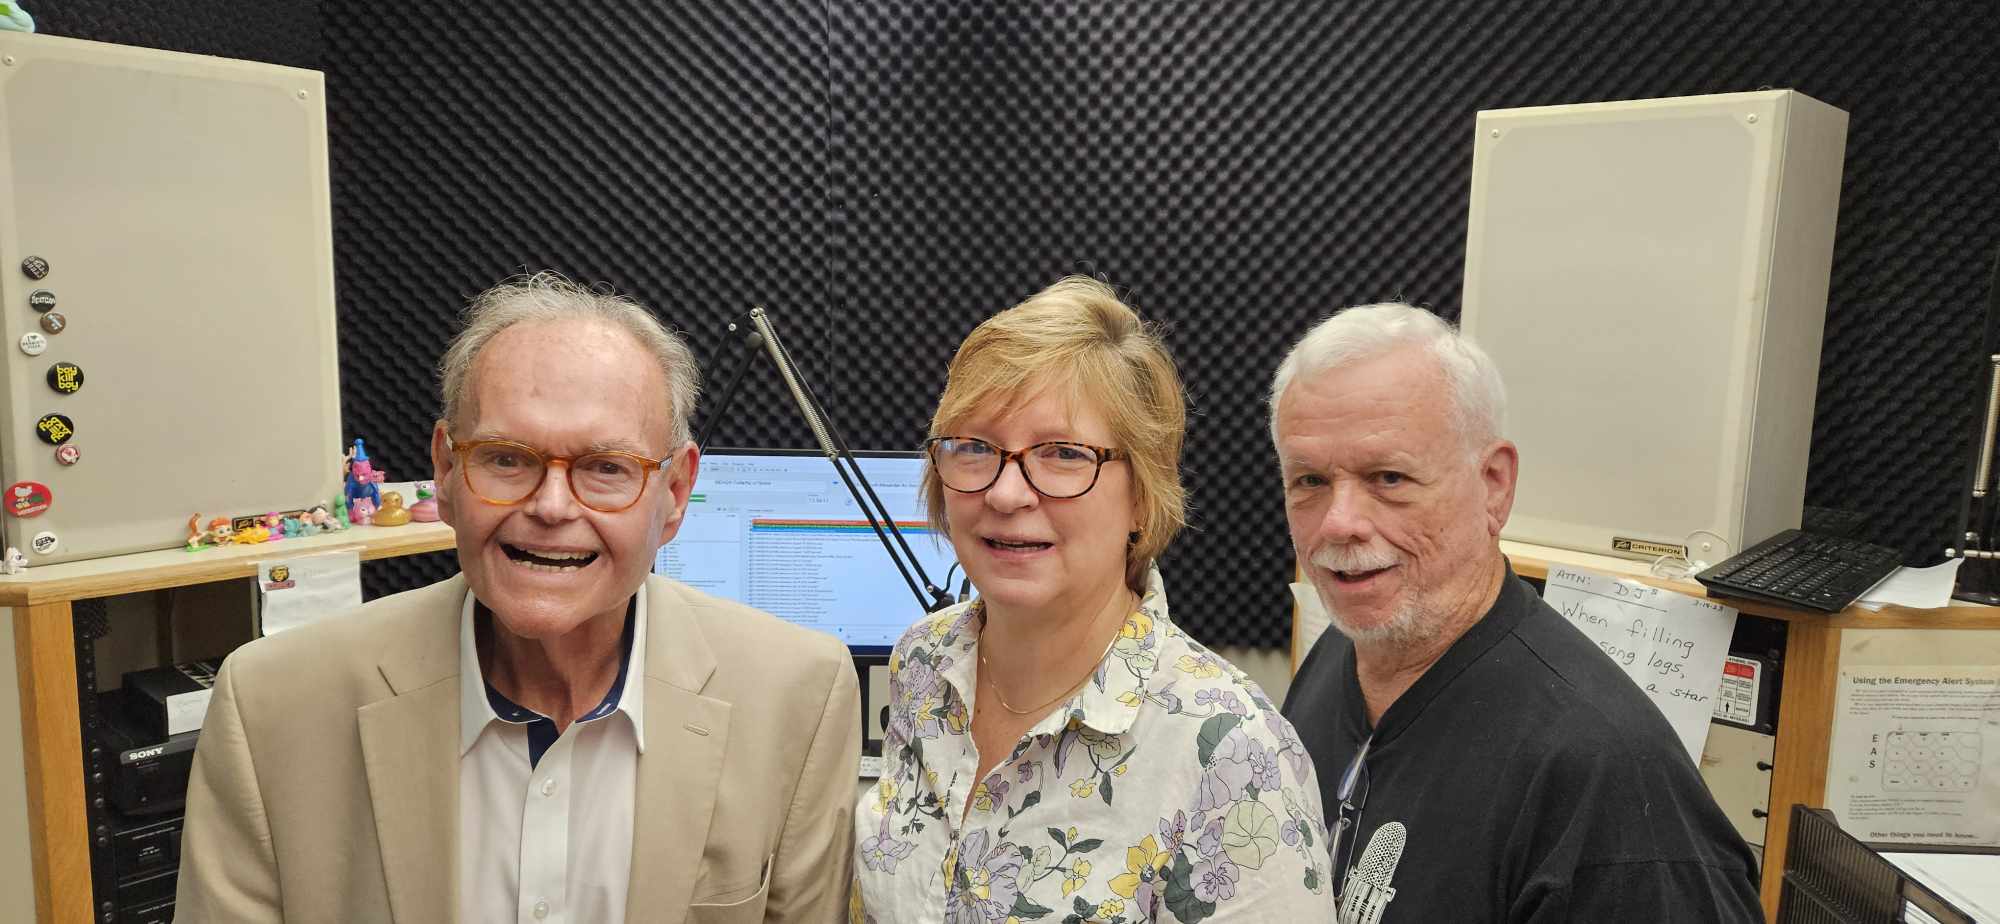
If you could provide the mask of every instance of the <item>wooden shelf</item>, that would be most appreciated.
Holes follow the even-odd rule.
[[[1744,613],[1791,622],[1810,621],[1832,628],[1969,629],[2000,629],[2000,607],[1956,603],[1936,609],[1919,609],[1892,605],[1875,612],[1854,605],[1836,614],[1788,608],[1750,600],[1721,596],[1712,598]],[[1550,566],[1568,566],[1617,575],[1701,599],[1711,596],[1703,585],[1693,579],[1675,580],[1653,576],[1642,562],[1508,541],[1500,543],[1518,575],[1544,581]]]
[[[16,575],[0,575],[0,606],[20,607],[53,602],[86,599],[255,576],[260,561],[356,549],[365,561],[455,548],[455,533],[442,522],[389,527],[362,526],[318,536],[190,552],[179,548],[35,567]]]
[[[1834,614],[1798,610],[1728,597],[1713,598],[1742,612],[1788,622],[1774,752],[1761,891],[1766,915],[1775,919],[1792,805],[1824,806],[1840,659],[1841,634],[1844,629],[1959,630],[2000,630],[2000,607],[1958,604],[1928,610],[1889,606],[1874,612],[1854,605]],[[1691,596],[1709,598],[1706,588],[1694,580],[1669,580],[1652,575],[1645,563],[1503,540],[1502,547],[1518,575],[1545,580],[1550,567],[1569,566],[1614,574]]]
[[[444,523],[413,523],[399,528],[361,527],[313,537],[191,551],[172,549],[28,568],[22,575],[0,575],[0,606],[12,607],[16,679],[20,694],[21,743],[29,825],[24,835],[34,881],[35,921],[86,924],[96,919],[92,903],[87,807],[85,801],[72,601],[213,582],[255,577],[259,562],[353,549],[368,560],[454,549],[455,533]]]

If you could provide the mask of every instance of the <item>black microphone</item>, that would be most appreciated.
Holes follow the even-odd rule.
[[[1392,821],[1377,828],[1371,837],[1363,856],[1348,872],[1342,892],[1338,921],[1342,924],[1379,924],[1387,906],[1395,898],[1396,890],[1390,884],[1406,844],[1406,827],[1400,822]]]

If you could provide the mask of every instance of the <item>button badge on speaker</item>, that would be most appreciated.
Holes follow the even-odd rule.
[[[45,289],[36,289],[29,295],[29,304],[36,312],[45,313],[54,309],[57,305],[57,297],[52,291]]]
[[[21,264],[22,271],[29,278],[35,280],[43,279],[49,274],[51,267],[48,261],[38,256],[30,256],[25,258]]]
[[[30,331],[21,336],[18,342],[20,350],[28,356],[38,356],[45,352],[48,346],[48,338],[40,332]]]
[[[5,497],[5,510],[7,514],[19,518],[29,518],[37,516],[49,509],[52,503],[52,493],[46,484],[30,481],[22,481],[14,484],[7,489]]]
[[[60,334],[66,327],[66,318],[61,312],[49,312],[41,316],[39,323],[42,329],[50,335]]]
[[[73,443],[67,443],[55,449],[55,460],[65,466],[76,465],[80,460],[80,449]]]
[[[55,532],[43,531],[31,538],[31,547],[34,552],[41,555],[53,554],[59,546],[59,540]]]
[[[61,394],[74,394],[82,388],[84,381],[83,370],[76,364],[69,362],[59,362],[49,367],[46,377],[49,387]]]
[[[75,434],[74,424],[71,418],[61,414],[51,413],[41,416],[36,425],[37,435],[44,442],[53,446],[59,446],[69,441]]]

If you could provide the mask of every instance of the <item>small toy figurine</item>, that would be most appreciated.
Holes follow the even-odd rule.
[[[36,25],[32,16],[23,8],[17,0],[6,0],[0,3],[0,31],[13,31],[31,33],[36,32]]]
[[[384,527],[404,526],[412,520],[412,512],[405,507],[400,492],[390,491],[384,494],[381,508],[373,513],[373,525]]]
[[[260,525],[253,525],[239,531],[235,531],[230,540],[233,544],[242,545],[259,544],[270,540],[270,533],[266,528]]]
[[[220,517],[210,520],[205,530],[200,528],[199,514],[192,515],[188,523],[189,539],[186,547],[187,551],[198,551],[214,546],[229,544],[235,539],[235,532],[228,517]]]
[[[416,493],[419,500],[409,508],[413,522],[436,522],[441,519],[437,507],[435,481],[422,481],[416,483]]]
[[[27,560],[25,556],[17,547],[7,547],[5,551],[4,567],[0,569],[7,574],[19,574],[25,571],[27,567]]]
[[[306,531],[308,525],[304,511],[294,514],[286,515],[281,518],[280,528],[282,532],[282,537],[288,539],[302,537],[309,534]]]
[[[267,541],[277,541],[285,538],[284,527],[284,518],[276,512],[270,512],[265,515],[261,524],[263,529],[267,531]]]
[[[386,480],[386,472],[376,471],[366,452],[363,439],[356,439],[351,450],[347,455],[347,471],[344,486],[344,497],[350,523],[361,525],[370,524],[375,510],[381,505],[381,495],[378,485]]]
[[[336,531],[347,528],[347,524],[338,518],[329,510],[328,505],[316,505],[305,514],[310,520],[315,532],[327,532]]]

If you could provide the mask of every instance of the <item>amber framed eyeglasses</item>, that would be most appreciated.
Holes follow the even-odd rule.
[[[572,456],[551,456],[525,444],[503,439],[483,439],[456,443],[447,435],[445,448],[455,456],[466,488],[477,498],[491,505],[508,506],[520,504],[539,490],[552,466],[562,464],[567,470],[566,482],[573,496],[584,507],[603,513],[617,513],[634,506],[643,496],[653,470],[666,471],[674,459],[674,453],[660,460],[625,451],[603,450]]]

